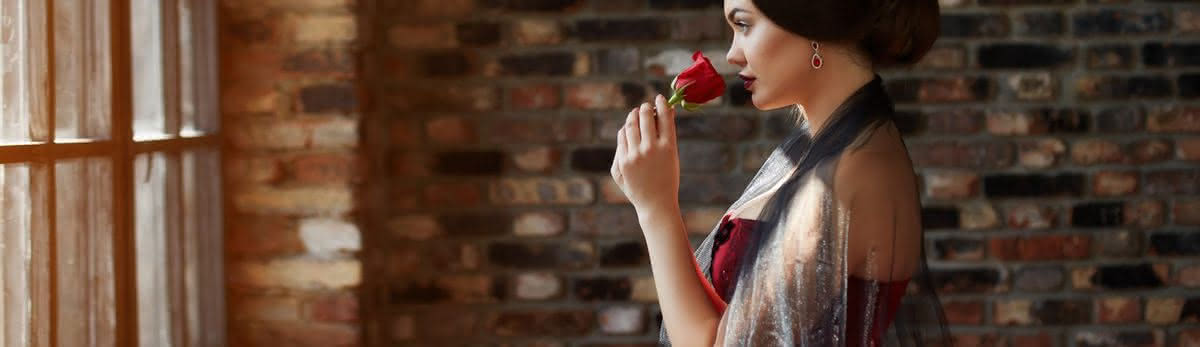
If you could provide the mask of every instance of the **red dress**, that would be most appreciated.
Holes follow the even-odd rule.
[[[749,238],[755,220],[740,218],[731,219],[728,214],[722,218],[720,229],[715,239],[712,263],[712,286],[723,301],[728,302],[732,293],[731,282],[737,275],[737,264]],[[883,335],[894,318],[895,310],[904,294],[908,279],[889,282],[878,282],[876,297],[884,299],[876,301],[873,317],[879,317],[873,322],[869,337],[869,345],[874,346],[879,345]],[[850,276],[847,285],[847,326],[846,336],[861,336],[865,314],[863,305],[853,304],[866,301],[865,293],[871,280]],[[847,338],[847,346],[859,346],[859,339]],[[714,303],[721,311],[724,307],[724,303]]]

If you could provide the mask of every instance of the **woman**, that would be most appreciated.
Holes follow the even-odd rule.
[[[724,0],[724,12],[735,34],[726,60],[739,67],[754,106],[762,110],[796,106],[800,125],[776,148],[744,192],[693,255],[688,242],[678,202],[679,170],[673,112],[663,96],[632,111],[617,136],[618,145],[612,176],[635,207],[648,247],[663,318],[662,343],[684,346],[715,345],[825,346],[924,345],[946,340],[943,314],[931,287],[924,258],[919,196],[913,167],[892,117],[895,112],[875,69],[916,63],[930,48],[937,37],[939,12],[937,0]]]

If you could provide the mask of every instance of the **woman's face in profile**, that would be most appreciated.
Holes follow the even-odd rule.
[[[811,89],[816,87],[809,83],[816,71],[810,63],[813,53],[811,41],[787,31],[773,23],[760,13],[751,0],[724,0],[724,8],[727,24],[733,29],[733,39],[726,58],[729,63],[741,67],[740,76],[743,80],[749,80],[748,87],[753,105],[759,110],[770,110],[802,103]]]

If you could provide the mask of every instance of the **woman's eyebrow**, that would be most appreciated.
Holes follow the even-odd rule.
[[[729,22],[733,22],[734,20],[733,18],[736,13],[741,12],[748,12],[748,11],[738,8],[734,8],[727,14],[727,18]]]

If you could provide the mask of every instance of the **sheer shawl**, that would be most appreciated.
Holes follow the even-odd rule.
[[[852,270],[848,256],[849,232],[856,221],[876,217],[871,215],[851,216],[847,207],[839,205],[834,192],[834,171],[844,152],[871,130],[891,120],[895,110],[877,75],[842,104],[818,134],[810,134],[806,126],[798,127],[773,151],[742,194],[729,208],[728,213],[778,186],[762,208],[743,256],[720,328],[724,336],[717,346],[867,346],[868,336],[878,317],[864,316],[861,328],[847,330],[847,308],[857,305],[865,312],[883,299],[874,288],[867,288],[864,302],[847,302],[847,282],[852,271],[865,279],[889,278],[889,274],[873,274],[870,269],[890,268],[895,256],[919,257],[900,307],[885,308],[895,312],[893,321],[880,341],[889,346],[948,345],[945,318],[932,284],[924,252],[924,241],[897,242],[897,238],[923,236],[919,228],[913,232],[885,231],[859,237],[891,238],[872,240],[875,247],[865,258],[867,263]],[[718,225],[694,252],[701,269],[711,283],[713,245]],[[671,345],[663,327],[660,331],[660,345]],[[894,216],[898,211],[880,211],[879,216]],[[846,336],[846,331],[862,331],[863,336]],[[868,287],[879,283],[870,280]]]

